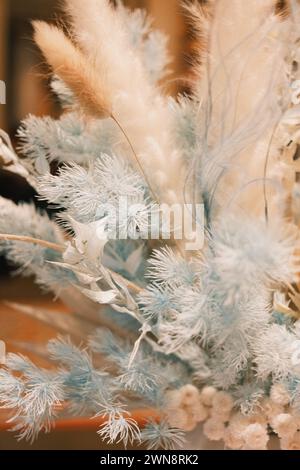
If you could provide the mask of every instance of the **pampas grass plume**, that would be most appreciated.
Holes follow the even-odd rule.
[[[78,100],[83,110],[89,115],[98,118],[103,118],[110,117],[112,113],[112,108],[110,96],[110,90],[103,79],[101,83],[101,77],[94,67],[91,61],[86,58],[83,54],[59,28],[41,21],[33,21],[34,33],[34,40],[41,50],[47,61],[52,68],[54,73],[59,76],[74,93]]]

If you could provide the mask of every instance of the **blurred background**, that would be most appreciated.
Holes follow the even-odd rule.
[[[29,114],[40,116],[47,115],[58,117],[61,112],[49,90],[48,78],[41,54],[32,41],[31,19],[41,19],[53,21],[61,17],[58,0],[0,0],[0,79],[6,83],[6,105],[0,105],[0,127],[10,135],[14,146],[18,146],[15,136],[21,120]],[[26,279],[13,275],[14,267],[8,266],[3,258],[0,258],[0,339],[4,340],[8,351],[17,351],[29,356],[36,362],[40,362],[40,357],[30,350],[31,344],[41,345],[57,335],[57,331],[50,326],[34,320],[18,311],[12,306],[5,303],[7,300],[52,310],[54,315],[59,311],[68,313],[60,302],[54,302],[51,295],[40,292],[33,279]],[[163,84],[171,94],[187,91],[186,82],[181,78],[189,76],[189,60],[187,59],[192,48],[192,40],[180,6],[180,0],[123,0],[129,8],[146,8],[153,17],[154,25],[166,33],[169,38],[169,48],[173,61],[171,65],[173,71]],[[34,444],[33,449],[95,449],[104,448],[91,425],[83,422],[79,425],[72,423],[70,427],[63,425],[52,434],[42,437]],[[33,190],[21,179],[6,171],[0,169],[0,195],[15,201],[32,201],[36,204],[40,204],[36,199]],[[6,417],[0,410],[0,449],[27,449],[31,447],[24,442],[18,443],[11,433],[5,432]]]

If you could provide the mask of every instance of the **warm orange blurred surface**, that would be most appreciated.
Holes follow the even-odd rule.
[[[97,431],[101,425],[105,424],[105,419],[101,418],[77,417],[79,418],[61,419],[56,422],[55,429],[57,431],[67,431],[69,432],[78,430],[83,431]],[[149,419],[154,420],[158,420],[159,416],[154,410],[148,409],[139,409],[132,411],[131,416],[138,424],[142,428]],[[1,410],[0,415],[0,431],[7,430],[11,427],[5,421],[7,417],[7,413]]]
[[[20,352],[22,344],[26,344],[30,343],[38,345],[44,345],[52,338],[57,336],[57,330],[37,321],[9,306],[4,302],[16,302],[22,304],[38,307],[46,308],[53,311],[53,316],[58,311],[63,311],[67,315],[71,313],[68,310],[61,302],[52,300],[52,296],[42,294],[37,287],[35,287],[32,280],[17,278],[10,278],[1,281],[0,286],[0,337],[6,341],[8,352]],[[42,366],[49,366],[49,363],[26,350],[22,352]]]

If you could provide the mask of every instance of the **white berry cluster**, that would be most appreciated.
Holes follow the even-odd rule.
[[[194,385],[187,385],[178,390],[168,392],[166,398],[166,415],[170,425],[188,432],[194,430],[199,423],[203,423],[203,433],[210,441],[219,441],[223,440],[226,448],[237,450],[266,450],[272,433],[278,436],[282,450],[300,450],[300,418],[290,406],[291,397],[285,386],[279,383],[272,386],[269,397],[262,400],[252,415],[245,415],[234,409],[234,401],[230,394],[216,389],[210,386],[205,387],[200,391]]]

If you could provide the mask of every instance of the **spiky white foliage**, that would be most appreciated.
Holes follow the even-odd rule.
[[[87,411],[96,413],[99,409],[98,403],[102,402],[109,402],[109,396],[113,401],[113,384],[109,375],[105,372],[96,369],[88,352],[73,345],[69,339],[59,338],[49,342],[48,349],[51,359],[59,363],[62,367],[59,375],[63,381],[65,387],[67,388],[66,397],[70,401],[70,405],[73,412],[79,415]]]
[[[125,8],[121,1],[117,1],[117,8],[122,19],[123,23],[128,29],[130,42],[139,53],[146,71],[150,80],[156,85],[166,74],[168,72],[167,67],[170,60],[167,47],[167,37],[161,32],[152,29],[152,21],[144,10],[140,9],[137,9],[132,12]]]
[[[12,264],[18,266],[19,272],[25,275],[35,275],[38,283],[42,286],[56,290],[64,285],[68,285],[74,278],[57,266],[49,263],[52,262],[61,261],[61,255],[54,250],[41,246],[20,241],[1,241],[0,250]],[[37,210],[32,204],[22,204],[16,205],[11,201],[0,197],[0,233],[31,237],[59,244],[63,244],[64,240],[63,236],[58,227],[54,222],[50,220],[47,214]]]
[[[5,166],[7,170],[12,172],[26,179],[28,183],[34,186],[34,180],[30,176],[28,172],[24,167],[22,163],[21,164],[18,157],[15,152],[8,134],[0,129],[0,147],[1,165]]]
[[[269,385],[268,381],[265,382],[257,380],[259,381],[246,381],[242,386],[238,387],[233,391],[233,395],[235,402],[235,406],[238,406],[241,410],[242,414],[250,416],[254,414],[259,407],[261,401],[265,395]]]
[[[67,109],[73,106],[75,101],[75,97],[71,90],[67,87],[65,83],[57,76],[54,76],[51,83],[51,88],[52,90],[59,100],[60,104]]]
[[[229,10],[227,0],[222,0],[217,2],[209,2],[211,20],[206,31],[209,50],[207,56],[201,63],[200,74],[202,79],[195,82],[195,92],[202,106],[201,119],[202,126],[199,130],[199,144],[201,148],[201,160],[196,163],[200,177],[200,189],[208,199],[207,204],[209,210],[226,210],[232,195],[238,193],[238,204],[247,210],[256,211],[257,205],[262,203],[262,198],[257,199],[257,185],[251,182],[263,179],[265,159],[272,134],[287,105],[286,56],[290,53],[289,48],[289,36],[292,26],[274,14],[274,0],[253,0],[243,3],[239,0],[232,0]],[[254,151],[258,141],[260,151]]]
[[[128,417],[124,416],[126,412],[122,409],[117,411],[110,412],[107,422],[101,428],[98,432],[99,436],[110,444],[114,443],[118,443],[122,442],[126,448],[129,442],[131,445],[139,441],[140,431],[136,421]]]
[[[176,383],[181,384],[185,383],[187,370],[184,364],[177,364],[170,360],[165,362],[165,358],[156,354],[143,341],[131,364],[131,358],[133,347],[129,341],[125,342],[120,340],[106,330],[98,330],[95,334],[91,336],[89,343],[93,351],[106,357],[110,366],[117,367],[118,373],[116,376],[116,382],[120,388],[133,392],[139,396],[144,396],[145,399],[156,406],[161,406],[163,399],[163,391],[171,387]]]
[[[59,408],[65,398],[63,387],[63,382],[60,376],[50,371],[40,369],[24,357],[11,354],[7,356],[6,367],[13,372],[17,372],[21,375],[19,379],[15,378],[11,373],[2,371],[2,377],[8,386],[1,388],[0,400],[3,407],[9,409],[13,415],[10,420],[13,424],[13,431],[17,432],[19,439],[34,441],[41,430],[49,432],[53,421]],[[15,397],[14,399],[8,394],[14,388]]]
[[[67,209],[68,214],[79,222],[89,223],[107,216],[111,217],[112,226],[116,225],[116,215],[120,215],[120,229],[132,226],[138,227],[144,232],[147,219],[147,209],[149,214],[152,207],[148,199],[146,189],[140,176],[123,160],[114,156],[102,154],[99,159],[89,164],[88,168],[84,168],[74,163],[62,167],[56,177],[48,173],[39,178],[39,192],[44,199],[62,208]],[[122,221],[122,209],[126,218],[126,211],[128,218]],[[145,214],[140,210],[143,203],[145,207]],[[108,211],[115,208],[115,215]],[[126,204],[121,205],[122,197]],[[135,213],[131,211],[135,207]]]
[[[67,112],[57,121],[49,117],[39,118],[31,115],[24,120],[21,127],[18,132],[18,136],[20,140],[19,150],[27,157],[28,164],[32,165],[37,174],[43,174],[47,172],[47,163],[55,161],[59,163],[72,162],[83,164],[87,163],[96,159],[103,153],[111,152],[116,140],[117,134],[113,128],[112,124],[107,121],[86,122],[79,113],[73,112]],[[46,170],[40,171],[43,167],[42,162],[46,162],[44,166]]]
[[[230,295],[233,291],[241,289],[239,280],[242,276],[245,286],[254,284],[255,279],[265,284],[272,282],[284,283],[293,282],[296,278],[296,272],[297,258],[295,254],[295,246],[297,246],[297,232],[288,227],[282,226],[282,220],[278,221],[274,220],[268,225],[258,219],[254,225],[252,220],[242,216],[238,219],[227,216],[217,222],[213,230],[213,253],[215,269],[224,282],[224,289]],[[234,286],[236,280],[240,286]]]
[[[196,280],[196,269],[192,262],[185,259],[175,254],[170,247],[166,247],[160,250],[154,250],[152,257],[149,261],[148,277],[152,280],[157,282],[165,286],[171,285],[185,286],[190,286],[194,284]]]
[[[177,101],[173,99],[170,99],[169,104],[172,114],[173,126],[173,135],[183,159],[190,163],[194,161],[197,157],[197,155],[200,151],[198,131],[199,104],[186,96],[180,96]],[[190,169],[192,178],[195,168]]]
[[[158,423],[151,421],[146,426],[141,435],[142,440],[147,446],[149,450],[156,450],[162,448],[168,450],[177,450],[183,447],[185,442],[184,433],[177,428],[173,428],[168,425],[166,421]]]
[[[294,351],[293,346],[297,338],[293,332],[287,330],[285,326],[273,324],[265,332],[258,337],[254,344],[255,356],[255,361],[257,365],[257,370],[258,376],[264,379],[268,377],[271,373],[277,380],[292,378],[296,371],[297,366],[293,365],[292,358]]]

